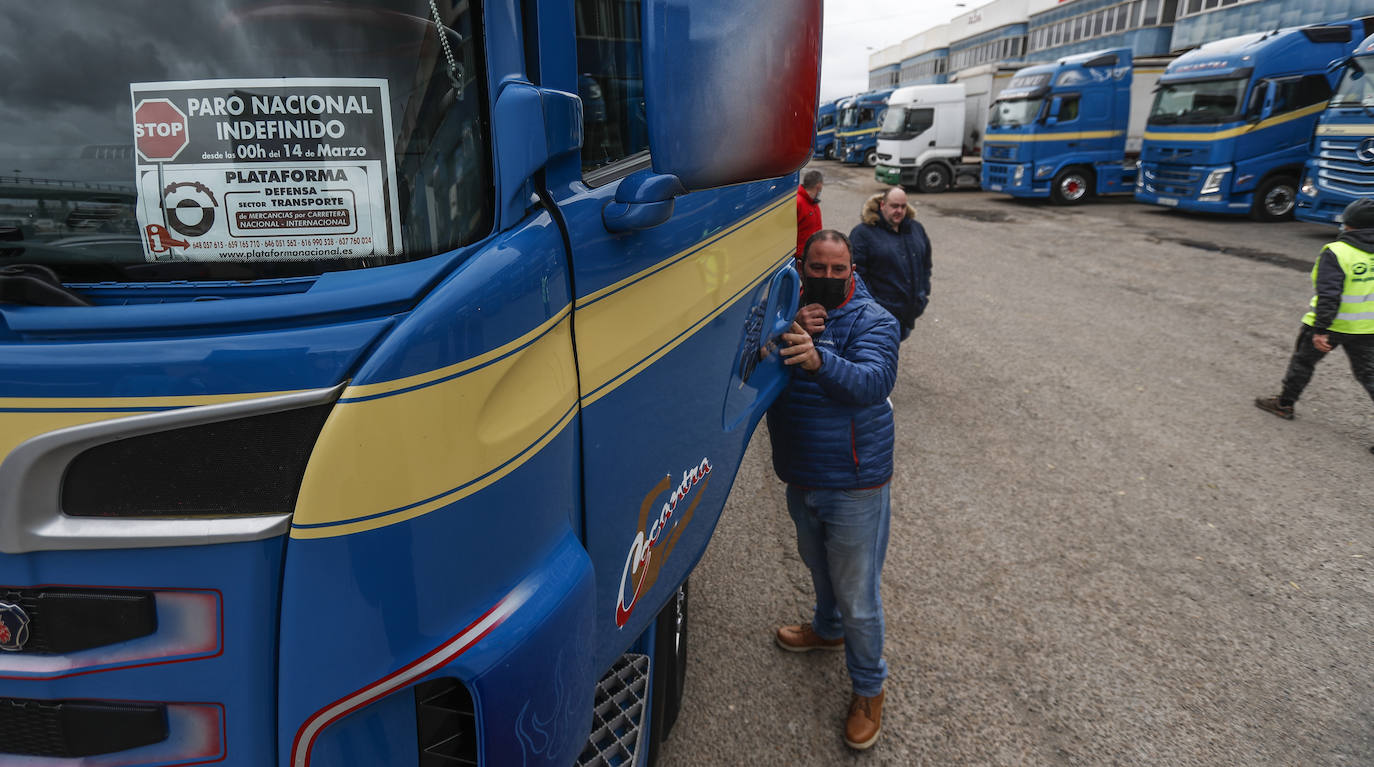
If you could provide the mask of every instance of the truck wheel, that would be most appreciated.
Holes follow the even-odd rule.
[[[834,161],[835,157],[835,149],[833,144],[826,146],[824,151],[824,155],[825,159]]]
[[[688,582],[684,582],[657,617],[656,622],[652,678],[650,735],[647,765],[651,767],[655,764],[662,744],[667,738],[681,710],[686,678],[688,642]]]
[[[1081,168],[1074,167],[1063,170],[1053,179],[1051,187],[1051,199],[1055,204],[1064,205],[1076,205],[1091,195],[1092,183],[1092,176]]]
[[[1254,220],[1264,222],[1278,222],[1292,219],[1296,205],[1297,187],[1297,179],[1291,176],[1279,175],[1265,180],[1257,189],[1250,214]]]
[[[946,191],[950,184],[950,173],[944,166],[936,164],[930,164],[921,169],[917,178],[917,188],[923,193],[937,193]]]
[[[876,149],[870,149],[865,153],[863,161],[867,167],[876,167],[878,159]]]

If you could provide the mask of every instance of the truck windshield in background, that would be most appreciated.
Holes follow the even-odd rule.
[[[840,121],[840,127],[845,128],[852,128],[858,126],[858,108],[854,107],[844,108],[841,114]]]
[[[65,281],[211,279],[246,280],[361,268],[425,258],[475,240],[490,231],[493,207],[480,32],[466,3],[439,27],[425,0],[286,5],[244,0],[208,3],[33,4],[7,0],[0,45],[23,69],[4,84],[0,107],[0,264],[41,264],[54,268]]]
[[[878,134],[879,139],[895,139],[902,140],[914,137],[930,129],[934,124],[934,108],[895,107],[887,109]]]
[[[1359,59],[1351,59],[1334,95],[1328,105],[1333,108],[1374,107],[1374,80],[1368,77]]]
[[[994,103],[990,111],[988,122],[988,127],[1016,127],[1026,125],[1034,121],[1039,116],[1044,100],[1039,98],[1014,99],[1000,100]]]
[[[1223,79],[1161,84],[1158,91],[1147,124],[1159,125],[1172,124],[1218,124],[1239,119],[1249,78],[1229,78]]]

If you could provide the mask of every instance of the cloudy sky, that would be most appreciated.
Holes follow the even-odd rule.
[[[986,4],[987,0],[918,0],[914,2],[885,4],[840,2],[826,2],[823,37],[821,99],[826,101],[868,90],[868,55],[927,29],[947,22],[954,16]]]

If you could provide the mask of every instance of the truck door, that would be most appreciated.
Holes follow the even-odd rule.
[[[610,232],[606,217],[628,209],[615,198],[649,168],[639,0],[575,0],[575,20],[566,25],[541,18],[541,29],[566,29],[566,41],[541,39],[544,86],[577,91],[583,100],[584,141],[581,156],[546,168],[547,190],[566,226],[574,278],[574,331],[582,410],[584,538],[596,572],[597,614],[596,668],[603,668],[642,632],[705,550],[753,428],[786,376],[775,355],[760,363],[758,349],[769,337],[764,304],[799,290],[790,262],[795,240],[795,176],[679,195],[661,224]],[[575,48],[576,65],[556,66],[562,45]],[[576,85],[558,80],[564,70],[579,73]]]

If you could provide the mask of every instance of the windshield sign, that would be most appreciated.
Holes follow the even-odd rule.
[[[405,0],[360,0],[299,4],[238,0],[168,4],[151,0],[104,3],[52,0],[42,3],[7,2],[0,49],[24,65],[0,103],[0,266],[36,263],[54,268],[64,281],[255,280],[371,267],[430,257],[475,241],[491,232],[494,210],[478,9],[474,5]]]
[[[1152,124],[1217,124],[1238,119],[1248,82],[1247,78],[1164,84],[1159,87],[1148,122]]]
[[[387,81],[383,79],[299,79],[131,84],[139,207],[137,217],[148,260],[181,256],[191,261],[240,257],[281,259],[354,258],[402,254],[396,192],[396,173]]]
[[[1016,127],[1029,124],[1037,118],[1044,103],[1043,99],[1024,99],[1017,99],[999,100],[993,104],[988,121],[988,127]]]
[[[1051,73],[1044,73],[1040,74],[1018,75],[1013,78],[1007,88],[1016,90],[1023,89],[1033,89],[1048,85],[1051,79]]]

